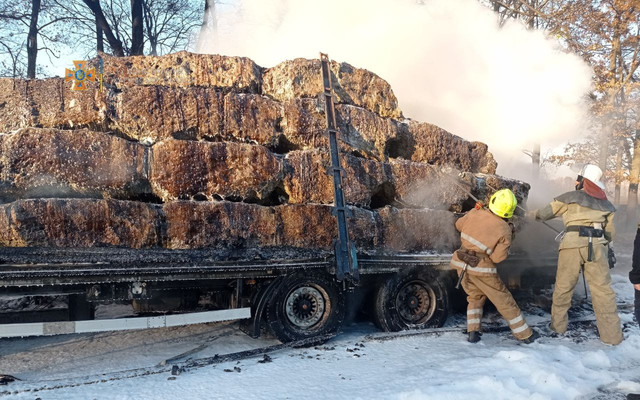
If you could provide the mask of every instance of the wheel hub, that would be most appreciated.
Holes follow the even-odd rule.
[[[432,300],[432,292],[428,286],[424,282],[414,281],[406,284],[401,287],[396,297],[396,308],[402,319],[411,324],[417,324],[427,321],[433,313]]]
[[[287,297],[285,304],[285,311],[289,322],[298,327],[303,328],[308,328],[314,325],[320,321],[325,310],[325,300],[320,291],[313,287],[309,286],[303,286],[292,291]]]
[[[418,296],[412,295],[408,300],[408,306],[411,310],[415,310],[416,309],[420,306],[420,302],[421,300]]]

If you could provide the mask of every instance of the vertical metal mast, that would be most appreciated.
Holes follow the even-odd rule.
[[[337,137],[338,132],[337,127],[330,72],[329,58],[327,54],[320,53],[321,59],[325,104],[325,110],[327,121],[327,130],[329,138],[334,188],[334,203],[333,214],[336,216],[338,225],[338,239],[334,240],[334,246],[336,258],[336,265],[337,269],[336,274],[338,280],[342,282],[345,278],[356,284],[359,282],[359,275],[356,251],[354,245],[349,240],[347,222],[347,218],[349,211],[345,206],[344,193],[342,187],[342,174],[343,170],[340,165],[339,152]]]

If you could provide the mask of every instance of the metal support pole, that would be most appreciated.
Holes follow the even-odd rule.
[[[334,189],[334,205],[333,212],[337,219],[338,229],[338,238],[334,242],[337,268],[336,275],[339,281],[348,279],[357,285],[359,279],[359,275],[357,259],[355,248],[349,240],[347,222],[348,210],[345,205],[344,194],[342,186],[342,174],[343,170],[340,165],[339,152],[337,137],[338,130],[335,115],[335,108],[331,81],[329,61],[328,55],[321,53],[321,61],[325,102],[325,112],[327,120],[327,130],[329,138]]]

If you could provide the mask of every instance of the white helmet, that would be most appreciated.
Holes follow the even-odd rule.
[[[605,184],[600,180],[604,172],[597,166],[592,164],[587,164],[583,166],[580,175],[585,178],[594,183],[603,190],[605,190]]]

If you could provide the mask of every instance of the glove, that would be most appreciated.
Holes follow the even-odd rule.
[[[537,210],[530,210],[525,213],[525,217],[529,219],[536,220],[537,218]]]
[[[459,259],[465,263],[472,267],[476,267],[479,263],[480,262],[480,258],[478,257],[474,251],[463,249],[459,249],[457,253]]]

